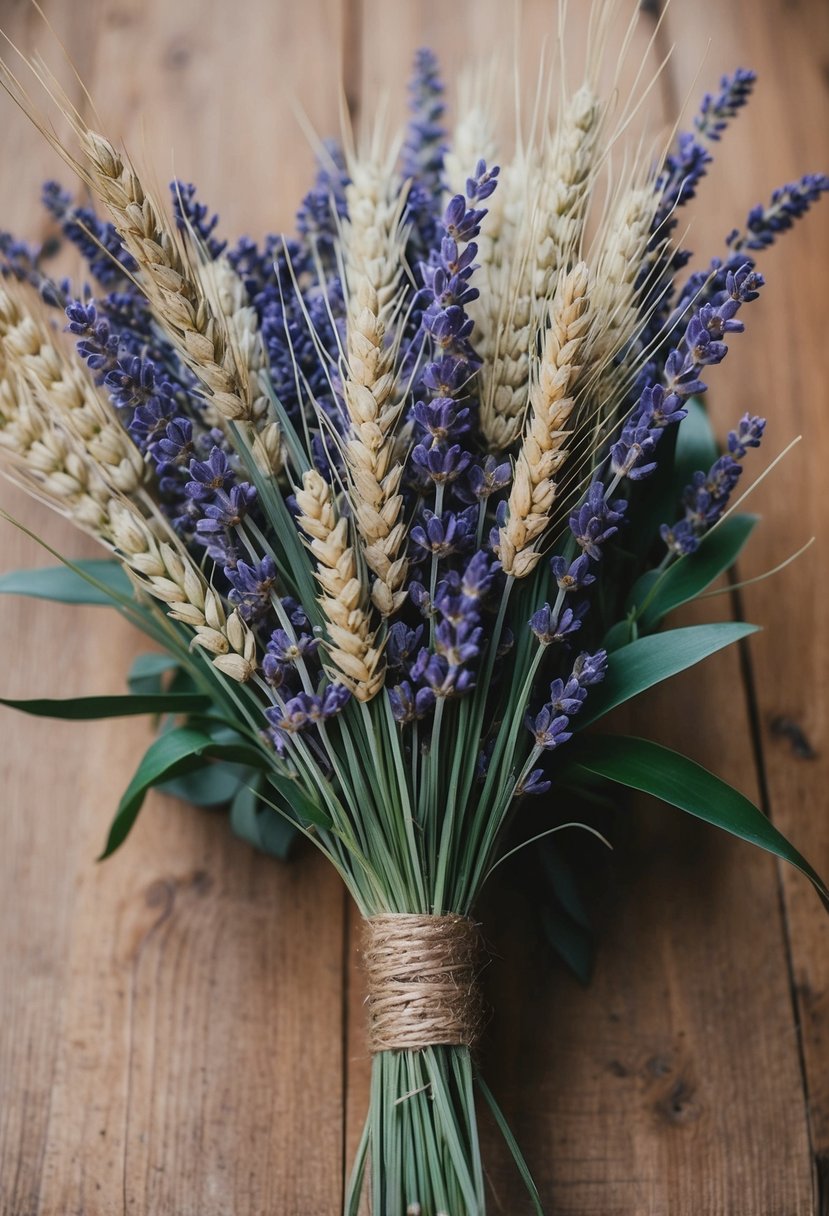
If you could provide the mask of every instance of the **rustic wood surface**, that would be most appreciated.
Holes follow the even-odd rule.
[[[127,848],[103,866],[94,865],[114,803],[149,736],[136,721],[80,725],[40,722],[0,711],[0,1212],[5,1216],[239,1216],[335,1214],[367,1095],[355,918],[334,875],[310,852],[283,867],[230,837],[222,818],[153,796]],[[548,1216],[800,1216],[829,1213],[829,926],[805,880],[758,853],[661,807],[643,805],[632,818],[598,908],[602,939],[595,979],[586,990],[550,961],[523,894],[520,867],[510,867],[484,910],[495,959],[487,977],[496,1012],[484,1045],[485,1065],[538,1181]],[[412,50],[425,41],[437,47],[450,77],[463,56],[510,45],[512,7],[497,0],[302,0],[92,0],[43,3],[92,94],[110,135],[122,136],[162,183],[173,173],[198,182],[230,234],[286,227],[311,171],[311,157],[289,101],[295,95],[319,131],[336,130],[341,87],[354,111],[375,109],[388,87],[393,115]],[[633,716],[755,797],[824,874],[829,873],[825,690],[829,681],[829,511],[824,500],[829,443],[825,319],[829,312],[829,223],[819,211],[762,260],[770,284],[713,384],[712,409],[722,431],[746,408],[770,414],[769,452],[802,431],[806,439],[756,492],[753,507],[767,516],[739,572],[743,579],[763,573],[816,533],[813,551],[781,576],[743,589],[742,611],[765,632],[638,704]],[[720,148],[688,241],[704,257],[721,249],[724,232],[775,184],[829,165],[829,7],[820,0],[674,0],[649,52],[655,63],[675,43],[655,104],[668,113],[739,63],[761,72],[757,96]],[[140,641],[107,612],[4,599],[0,606],[0,693],[11,696],[117,692]],[[40,182],[61,168],[25,120],[0,98],[0,226],[34,239],[48,231],[35,206]],[[495,1211],[522,1213],[529,1207],[494,1129],[484,1127]],[[3,487],[2,503],[65,553],[87,552],[71,529]],[[28,50],[51,41],[28,0],[0,0],[0,27]],[[529,62],[554,22],[553,0],[524,0],[520,32],[522,62]],[[7,569],[46,560],[34,544],[3,524],[0,565]],[[655,20],[644,14],[636,45],[645,54]],[[570,20],[578,28],[587,4],[569,4]]]

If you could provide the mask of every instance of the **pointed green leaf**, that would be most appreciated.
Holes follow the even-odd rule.
[[[165,714],[176,715],[207,710],[210,706],[210,700],[203,695],[162,693],[157,695],[125,695],[81,697],[57,700],[51,699],[33,699],[21,700],[0,698],[0,704],[32,715],[70,720],[87,720],[148,714]]]
[[[297,837],[297,829],[282,814],[261,802],[258,790],[255,786],[246,786],[238,791],[231,806],[230,817],[231,827],[234,833],[261,851],[285,860]]]
[[[653,629],[665,615],[696,597],[734,564],[758,521],[756,515],[738,514],[726,519],[703,538],[697,552],[680,558],[659,575],[653,570],[639,580],[631,593],[629,605],[638,609],[637,614],[642,630]]]
[[[211,808],[229,805],[241,789],[245,788],[252,775],[251,769],[231,763],[215,763],[209,763],[183,775],[172,779],[156,787],[161,792],[203,808]]]
[[[673,481],[676,501],[678,502],[685,488],[690,482],[696,471],[709,469],[719,455],[719,448],[711,426],[707,411],[699,398],[691,398],[686,405],[688,412],[686,417],[678,427]]]
[[[79,559],[72,564],[105,588],[112,590],[113,596],[107,595],[104,589],[95,586],[75,570],[65,566],[45,567],[13,571],[0,575],[0,593],[13,594],[73,604],[113,606],[115,596],[132,598],[132,586],[120,563],[111,559]]]
[[[281,797],[294,812],[303,820],[325,830],[332,826],[332,821],[329,815],[318,802],[314,801],[302,790],[298,782],[271,770],[268,774],[268,780]]]
[[[601,684],[590,690],[584,709],[575,720],[579,730],[608,713],[614,708],[649,688],[694,665],[719,650],[756,631],[758,627],[740,622],[721,622],[670,630],[639,639],[613,652],[609,658],[606,678]]]
[[[163,734],[151,744],[141,761],[127,789],[122,797],[105,846],[99,860],[109,857],[123,842],[134,824],[149,789],[163,781],[198,766],[199,758],[209,750],[212,742],[207,734],[189,727],[181,727]]]
[[[649,794],[768,851],[795,866],[810,879],[829,911],[829,890],[816,872],[770,821],[750,800],[704,768],[688,758],[650,741],[637,738],[595,735],[577,740],[564,764],[568,775],[583,771]]]
[[[179,668],[179,661],[170,655],[163,652],[148,652],[137,656],[130,669],[127,679],[128,686],[132,694],[157,694],[162,692],[163,686],[163,677],[170,671]]]

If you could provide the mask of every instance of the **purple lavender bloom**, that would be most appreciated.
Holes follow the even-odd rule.
[[[402,668],[411,662],[419,649],[423,632],[423,625],[419,625],[413,629],[409,628],[403,621],[397,621],[390,627],[387,635],[385,652],[387,661],[391,668]]]
[[[572,678],[577,680],[583,688],[595,685],[603,681],[607,671],[608,656],[606,650],[600,650],[592,655],[583,651],[575,660],[572,673]]]
[[[231,487],[229,494],[222,490],[216,490],[213,501],[204,507],[204,518],[197,522],[197,534],[202,535],[216,533],[222,529],[236,527],[241,523],[256,500],[257,493],[255,487],[247,483],[239,483]]]
[[[805,214],[824,192],[829,191],[829,176],[822,174],[807,174],[797,182],[786,184],[773,192],[770,202],[766,207],[759,205],[752,209],[747,218],[745,232],[733,231],[727,239],[727,244],[734,250],[760,250],[769,247],[781,233],[791,229],[794,223]]]
[[[93,277],[106,288],[128,281],[127,276],[136,272],[137,264],[124,247],[120,236],[112,223],[100,220],[91,209],[75,205],[70,194],[62,189],[56,181],[47,181],[42,188],[42,201],[46,209],[59,224],[65,237],[77,247],[84,258]]]
[[[476,463],[470,467],[467,479],[472,494],[478,501],[484,501],[492,495],[508,486],[512,477],[512,470],[509,461],[498,462],[494,456],[488,455],[482,464]]]
[[[434,710],[436,700],[434,691],[429,687],[424,687],[415,691],[409,681],[404,681],[390,689],[388,693],[391,710],[396,721],[402,725],[424,718]]]
[[[455,195],[446,206],[430,260],[420,265],[420,274],[424,285],[415,302],[422,308],[420,340],[427,334],[438,354],[421,371],[419,387],[431,394],[431,399],[419,400],[413,408],[417,442],[411,454],[412,465],[423,481],[444,484],[456,481],[471,465],[471,457],[455,440],[470,428],[470,408],[456,404],[480,363],[470,342],[473,324],[466,312],[466,306],[477,297],[477,291],[470,285],[477,248],[474,241],[487,210],[473,204],[487,197],[495,187],[498,169],[488,170],[482,160],[467,183],[467,196]],[[411,350],[406,359],[412,361],[414,356]]]
[[[534,735],[536,746],[545,750],[553,750],[570,739],[573,734],[566,729],[569,725],[569,719],[565,714],[555,715],[550,705],[546,705],[534,716],[528,713],[525,719],[526,726]]]
[[[611,503],[606,501],[604,487],[601,482],[595,481],[591,485],[581,506],[570,516],[569,525],[574,538],[585,554],[595,561],[601,560],[602,547],[618,530],[618,525],[622,518],[627,504],[622,498]]]
[[[305,692],[301,692],[287,700],[283,707],[272,707],[265,710],[265,715],[270,724],[278,730],[290,735],[327,720],[339,713],[347,703],[351,694],[346,686],[336,682],[328,685],[320,696]]]
[[[765,419],[745,414],[736,429],[730,432],[728,438],[729,453],[718,458],[707,473],[699,471],[694,474],[690,485],[686,487],[683,495],[684,517],[671,526],[661,525],[660,536],[670,551],[678,555],[686,555],[696,551],[704,534],[721,518],[742,473],[742,467],[735,458],[742,458],[750,447],[759,447],[765,427]]]
[[[522,782],[516,787],[515,796],[519,797],[523,795],[540,795],[548,792],[551,787],[551,781],[545,777],[543,770],[541,768],[532,770]]]
[[[749,448],[759,447],[765,430],[766,422],[764,418],[746,413],[741,419],[736,430],[730,432],[727,439],[729,453],[738,460],[744,458]]]
[[[189,470],[191,477],[185,488],[188,495],[196,501],[205,501],[213,492],[224,489],[225,485],[233,480],[234,475],[225,452],[215,445],[206,461],[191,460]]]
[[[578,713],[587,695],[587,691],[573,675],[566,682],[560,678],[553,680],[550,686],[550,705],[554,714],[564,714],[568,716]]]
[[[422,514],[422,523],[414,526],[410,533],[411,542],[423,550],[423,556],[431,553],[442,560],[453,554],[468,552],[474,545],[477,516],[477,508],[470,508],[460,513],[446,512],[440,517],[425,508]]]
[[[197,200],[195,185],[182,182],[176,179],[170,183],[173,214],[179,231],[194,236],[203,246],[212,260],[218,259],[228,246],[226,241],[216,239],[213,234],[219,222],[218,214],[211,214],[208,207]]]
[[[304,197],[296,216],[297,228],[307,249],[320,259],[326,272],[336,269],[334,250],[339,221],[347,216],[347,209],[345,191],[349,178],[342,150],[335,140],[324,140],[323,153],[318,163],[316,177],[313,187]],[[303,270],[309,260],[298,251],[290,253],[295,269]]]
[[[550,699],[535,716],[529,713],[525,717],[525,724],[535,737],[536,746],[545,750],[553,750],[571,738],[572,732],[568,730],[571,717],[580,711],[587,697],[587,688],[601,682],[605,677],[607,665],[607,653],[601,650],[592,655],[582,652],[576,659],[570,676],[567,680],[557,679],[550,684]]]
[[[562,610],[558,618],[554,616],[550,605],[545,603],[541,608],[536,611],[530,619],[529,625],[531,630],[542,645],[547,646],[564,640],[577,631],[582,625],[582,617],[587,606],[583,603],[575,609],[567,607]]]
[[[560,590],[568,593],[588,586],[595,581],[595,576],[590,573],[590,556],[584,552],[571,563],[565,557],[557,556],[552,558],[550,564],[553,575]]]
[[[194,452],[192,421],[182,417],[177,417],[167,424],[164,436],[156,440],[150,450],[157,463],[173,463],[182,465],[189,462]]]
[[[245,621],[252,622],[260,620],[271,611],[277,572],[273,560],[267,556],[257,563],[250,564],[240,560],[234,566],[224,569],[231,587],[228,598]]]
[[[720,91],[717,95],[705,94],[694,122],[697,131],[709,140],[717,142],[730,121],[747,102],[757,80],[756,73],[748,69],[737,68],[732,75],[723,75],[720,82]]]
[[[430,49],[422,48],[415,53],[413,73],[409,87],[411,115],[401,156],[402,177],[410,182],[407,204],[407,216],[415,234],[417,248],[426,249],[433,247],[437,230],[441,196],[443,188],[443,161],[446,133],[442,121],[445,112],[444,89],[435,55]]]
[[[318,647],[318,640],[308,633],[301,633],[293,637],[279,627],[272,633],[266,649],[267,653],[275,657],[277,661],[286,666],[294,665],[306,656],[314,654]]]

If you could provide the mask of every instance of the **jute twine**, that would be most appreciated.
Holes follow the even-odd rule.
[[[413,1050],[439,1045],[473,1045],[483,1023],[483,1006],[476,980],[480,965],[480,941],[476,922],[461,915],[432,916],[428,915],[390,914],[369,918],[365,923],[363,958],[368,980],[369,1040],[371,1052]]]

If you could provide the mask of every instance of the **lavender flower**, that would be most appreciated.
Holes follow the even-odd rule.
[[[445,110],[444,89],[435,55],[430,49],[422,48],[415,53],[413,75],[409,86],[411,115],[401,156],[401,173],[410,182],[407,200],[407,216],[412,226],[415,247],[423,251],[433,247],[437,231],[442,189],[443,161],[446,133],[442,121]]]
[[[551,683],[549,699],[537,714],[527,714],[525,724],[534,736],[537,749],[551,751],[568,741],[573,735],[568,729],[572,717],[580,711],[587,697],[587,688],[604,680],[607,666],[607,653],[601,650],[593,655],[583,652],[577,657],[568,680],[556,679]]]
[[[211,214],[208,207],[197,200],[195,185],[182,182],[175,178],[170,184],[170,190],[174,217],[179,231],[195,237],[203,246],[210,258],[214,260],[220,257],[227,247],[227,242],[216,238],[213,234],[219,223],[218,214]]]
[[[745,413],[737,429],[730,432],[728,438],[728,453],[718,458],[707,473],[697,471],[683,493],[684,517],[671,527],[663,523],[660,529],[660,535],[671,553],[685,555],[696,551],[704,534],[721,518],[742,473],[742,467],[737,461],[743,458],[749,449],[760,445],[765,427],[765,419]]]
[[[772,245],[780,234],[792,228],[793,224],[809,210],[812,204],[819,200],[822,193],[829,191],[829,176],[821,174],[810,174],[804,176],[800,181],[786,184],[773,192],[770,202],[766,207],[758,205],[749,213],[746,223],[746,231],[742,233],[735,229],[727,239],[727,244],[735,251],[764,249]]]
[[[124,247],[120,236],[112,223],[100,220],[90,208],[75,205],[70,194],[62,189],[56,181],[49,181],[43,186],[42,199],[45,208],[58,222],[65,237],[78,248],[85,260],[91,274],[99,283],[108,288],[129,282],[128,276],[137,272],[137,263]]]
[[[225,572],[231,587],[228,598],[246,622],[255,622],[260,620],[272,610],[272,599],[277,577],[277,571],[272,558],[267,556],[257,563],[249,564],[240,559],[232,568],[228,567]]]

